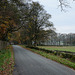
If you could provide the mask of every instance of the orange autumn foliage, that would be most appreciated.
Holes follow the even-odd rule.
[[[5,17],[5,18],[1,16],[0,17],[0,39],[4,37],[3,36],[7,34],[8,36],[8,31],[15,27],[16,27],[16,25],[14,21],[15,20],[10,19],[12,20],[8,19],[11,17]]]
[[[7,28],[9,27],[4,24],[1,24],[0,27],[0,33],[4,33],[3,34],[5,33]]]

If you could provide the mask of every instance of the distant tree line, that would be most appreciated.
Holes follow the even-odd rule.
[[[75,46],[75,33],[63,34],[58,33],[55,35],[51,34],[53,35],[51,35],[49,40],[44,41],[42,44],[45,45],[50,45],[63,46]]]

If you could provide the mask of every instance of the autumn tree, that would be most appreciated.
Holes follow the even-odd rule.
[[[21,9],[21,10],[23,14],[24,19],[23,17],[23,23],[24,25],[21,31],[21,36],[23,41],[26,42],[27,45],[35,45],[35,46],[40,43],[38,42],[42,40],[48,39],[50,33],[52,33],[53,29],[52,31],[53,25],[53,23],[49,21],[49,18],[51,18],[51,14],[50,16],[43,8],[43,6],[42,6],[37,2],[33,2],[29,5],[28,9],[29,8],[27,11],[26,10],[25,8],[24,5]],[[26,13],[24,12],[26,11]],[[46,29],[47,27],[47,31]]]
[[[5,40],[9,39],[7,38],[9,33],[11,33],[18,30],[22,27],[21,18],[22,18],[21,14],[20,9],[19,7],[24,5],[25,4],[20,1],[16,2],[14,1],[16,0],[0,0],[0,7],[1,5],[0,12],[0,40]]]

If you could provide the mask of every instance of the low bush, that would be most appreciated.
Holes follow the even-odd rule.
[[[75,55],[72,55],[71,61],[72,60],[74,63],[75,61]]]

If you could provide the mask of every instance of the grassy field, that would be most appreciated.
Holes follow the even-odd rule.
[[[47,58],[55,61],[65,65],[74,69],[75,69],[75,63],[70,61],[70,60],[62,58],[58,56],[48,53],[41,51],[33,49],[27,48],[26,47],[25,45],[21,45],[21,46],[29,50],[41,55]]]
[[[66,51],[75,52],[75,46],[38,46],[36,47],[43,48],[49,50],[55,50]]]

